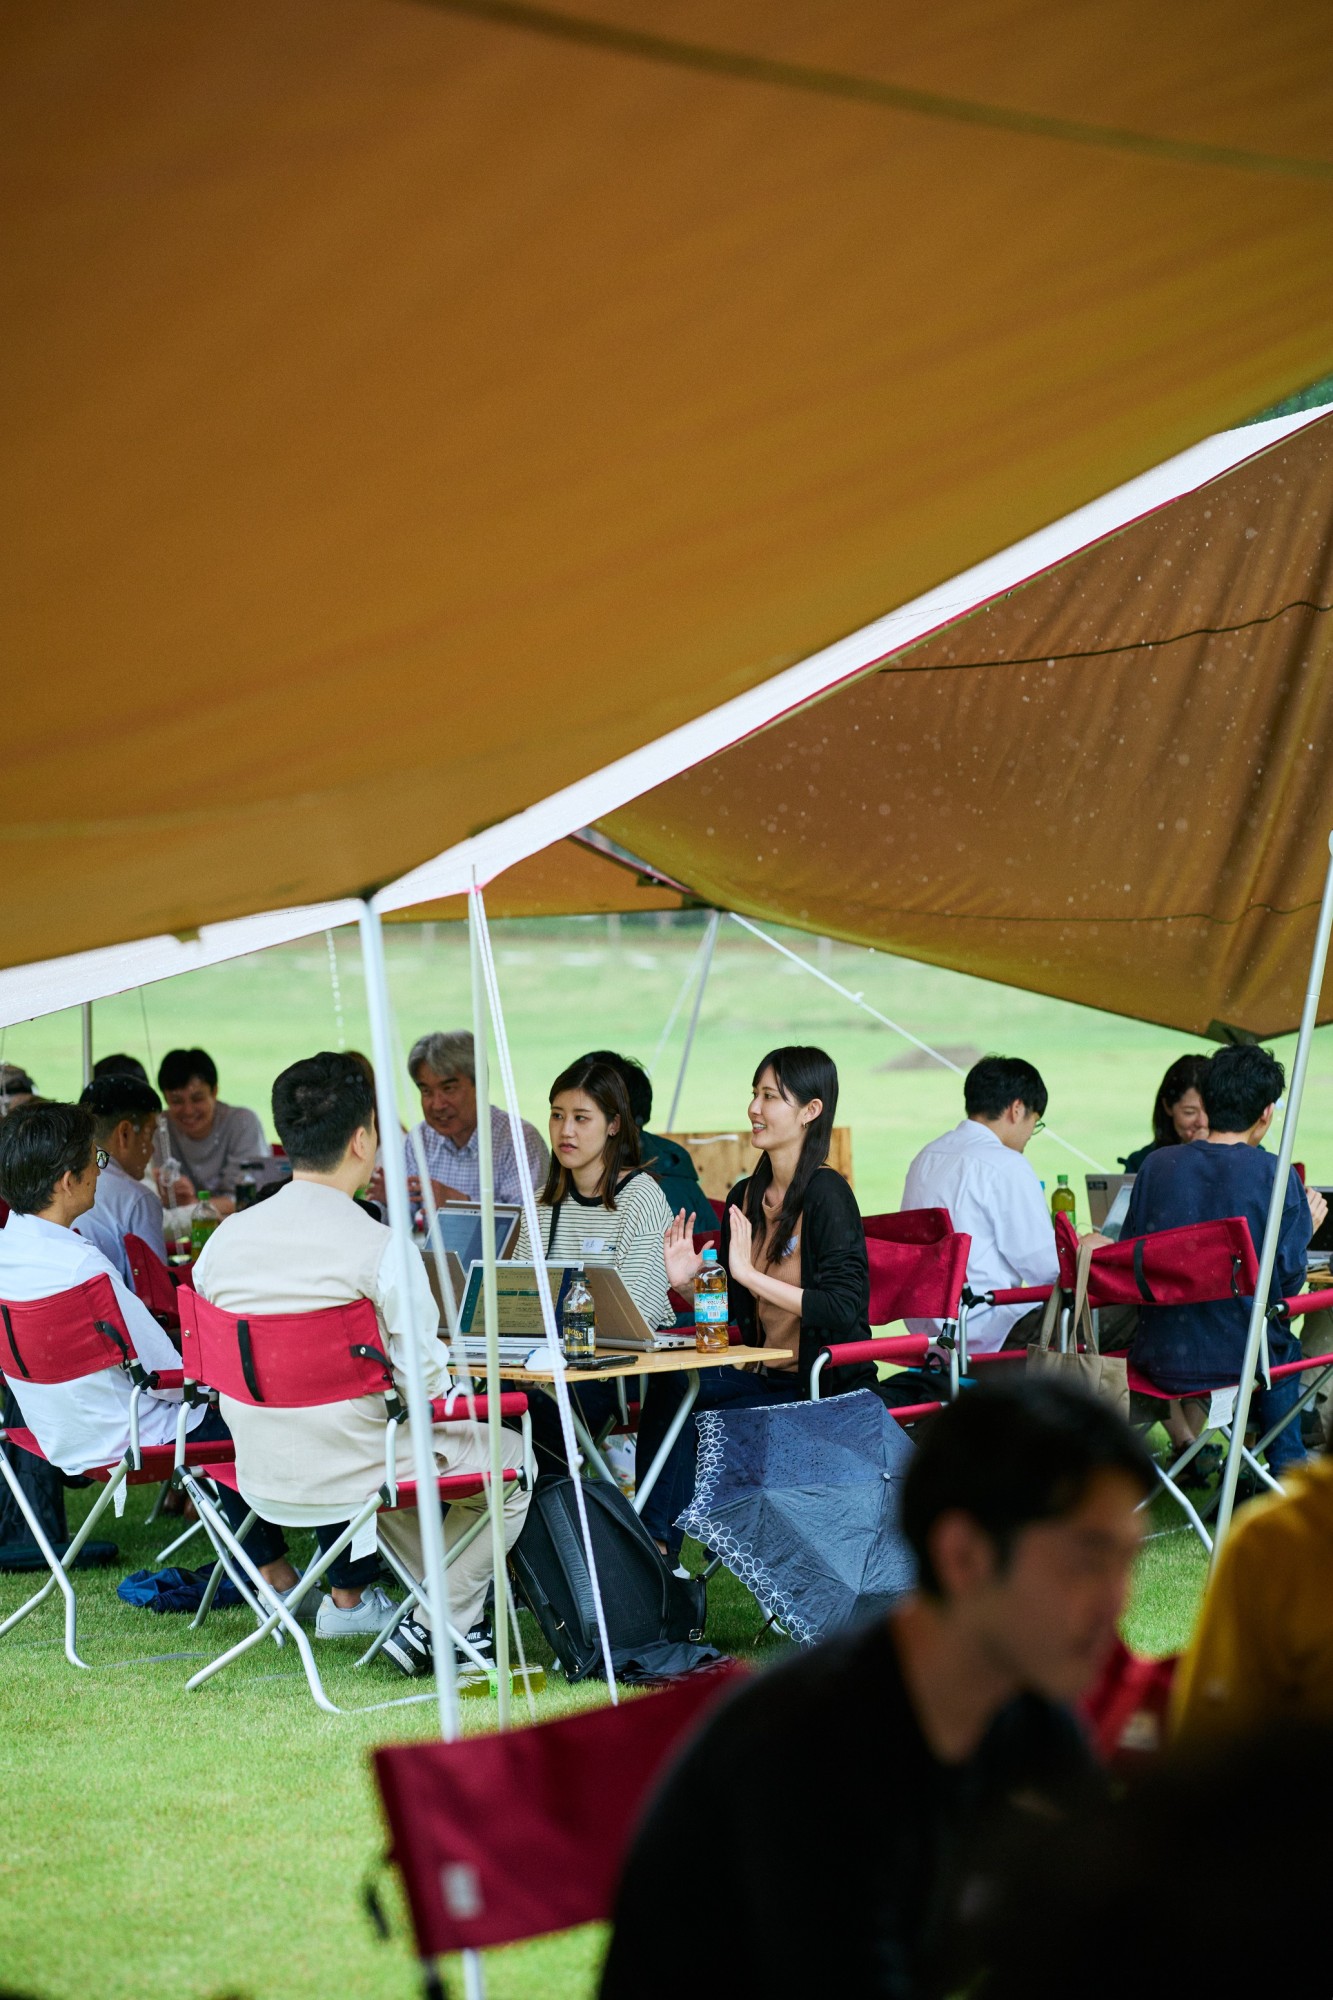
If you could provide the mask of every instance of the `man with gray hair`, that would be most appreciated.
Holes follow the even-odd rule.
[[[477,1201],[480,1195],[477,1131],[478,1116],[473,1035],[466,1030],[427,1033],[414,1043],[408,1059],[408,1070],[420,1094],[423,1118],[417,1127],[437,1203],[450,1200]],[[491,1121],[495,1198],[507,1204],[521,1200],[520,1178],[506,1111],[492,1106]],[[547,1172],[548,1150],[535,1128],[523,1120],[525,1150],[534,1187],[540,1191]],[[417,1180],[417,1153],[410,1133],[403,1143],[409,1180]]]

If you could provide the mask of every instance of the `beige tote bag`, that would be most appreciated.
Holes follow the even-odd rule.
[[[1086,1241],[1079,1244],[1072,1320],[1074,1348],[1067,1353],[1052,1347],[1052,1337],[1058,1322],[1062,1299],[1061,1287],[1055,1286],[1044,1311],[1039,1340],[1027,1346],[1027,1366],[1030,1373],[1052,1377],[1106,1400],[1128,1421],[1129,1415],[1129,1391],[1125,1356],[1103,1356],[1099,1351],[1092,1315],[1087,1298],[1090,1265],[1095,1245]],[[1080,1340],[1085,1351],[1077,1351]]]

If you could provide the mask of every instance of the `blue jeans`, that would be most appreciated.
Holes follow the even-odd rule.
[[[672,1558],[677,1560],[684,1535],[673,1523],[689,1502],[694,1490],[697,1432],[693,1414],[681,1430],[640,1516],[652,1537],[666,1546]],[[797,1374],[754,1375],[734,1366],[701,1371],[695,1410],[753,1407],[772,1402],[789,1402],[803,1399]],[[636,1458],[640,1477],[649,1469],[686,1392],[683,1375],[652,1375],[640,1416]]]
[[[1300,1399],[1305,1384],[1301,1375],[1292,1375],[1276,1383],[1268,1391],[1255,1391],[1251,1403],[1252,1418],[1260,1437],[1294,1407]],[[1270,1443],[1266,1455],[1269,1472],[1275,1477],[1304,1460],[1308,1454],[1302,1438],[1300,1420],[1296,1417]],[[1269,1327],[1270,1362],[1274,1366],[1301,1358],[1300,1341],[1291,1330]]]

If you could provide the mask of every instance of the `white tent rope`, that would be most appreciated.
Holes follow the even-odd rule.
[[[965,1073],[959,1065],[866,1002],[862,995],[853,993],[830,976],[745,918],[731,911],[732,920],[778,953],[915,1046],[944,1067],[960,1076]],[[1046,1124],[1044,1134],[1096,1171],[1103,1171],[1099,1163]]]
[[[458,1307],[449,1277],[439,1217],[419,1124],[411,1125],[408,1135],[417,1171],[427,1226],[427,1238],[435,1258],[449,1336],[451,1374],[463,1391],[467,1417],[459,1416],[480,1434],[475,1400],[476,1390],[460,1329]],[[532,1693],[523,1639],[506,1569],[497,1580],[497,1589],[503,1589],[505,1611],[515,1642],[530,1721],[538,1717]],[[493,1483],[487,1487],[488,1511],[502,1513],[504,1495]],[[396,1019],[390,1024],[395,1062],[401,1065],[402,1051]]]
[[[648,1067],[650,1077],[655,1076],[658,1065],[671,1036],[678,1016],[685,1001],[695,982],[700,962],[708,946],[708,929],[705,925],[705,930],[691,959],[676,998],[660,1036]]]
[[[564,1359],[560,1348],[533,1183],[528,1162],[488,923],[481,888],[475,886],[471,892],[486,988],[516,1166],[520,1181],[521,1201],[533,1260],[546,1340],[552,1359],[555,1394],[567,1464],[570,1470],[610,1702],[619,1703],[603,1603],[578,1465],[578,1447],[574,1431]]]

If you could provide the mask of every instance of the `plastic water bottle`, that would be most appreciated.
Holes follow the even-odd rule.
[[[719,1262],[716,1248],[709,1246],[703,1252],[703,1264],[696,1280],[694,1308],[696,1351],[712,1353],[726,1351],[729,1345],[729,1306],[727,1273]]]
[[[1067,1215],[1071,1225],[1076,1226],[1076,1197],[1064,1173],[1057,1176],[1057,1187],[1051,1198],[1051,1211],[1053,1223],[1061,1212]]]
[[[595,1349],[595,1308],[592,1294],[580,1266],[567,1289],[561,1313],[561,1350],[569,1360],[593,1356]]]
[[[190,1238],[192,1257],[197,1260],[209,1238],[219,1225],[222,1218],[211,1202],[208,1189],[199,1188],[198,1199],[191,1213]]]
[[[237,1212],[254,1205],[258,1197],[258,1170],[261,1164],[257,1162],[244,1162],[237,1179],[234,1190],[234,1201]]]

